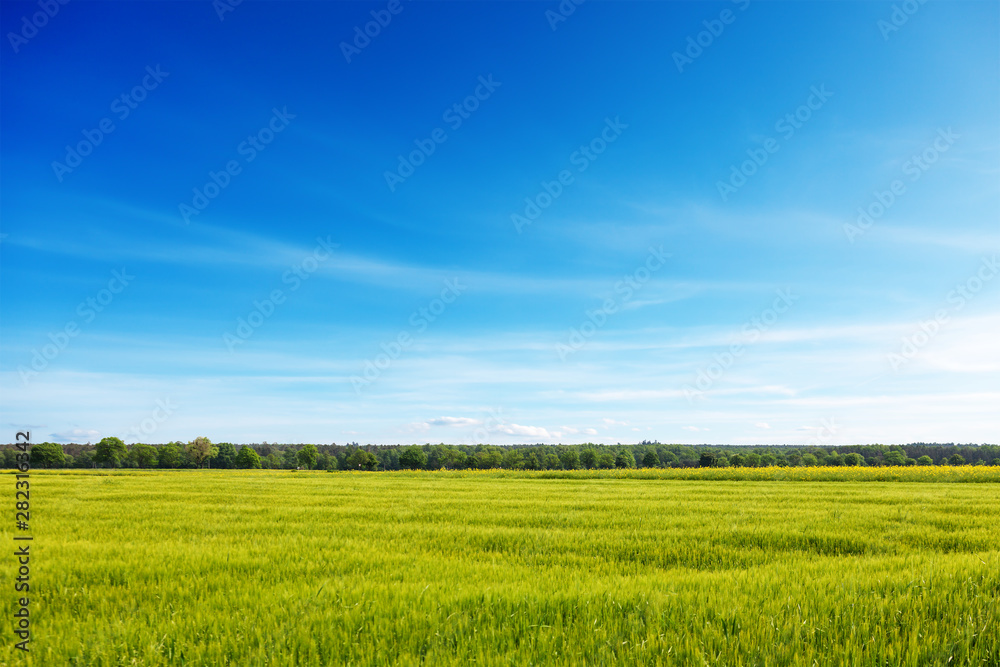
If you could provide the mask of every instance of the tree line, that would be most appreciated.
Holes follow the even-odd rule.
[[[678,445],[644,441],[638,444],[517,445],[513,446],[428,444],[420,445],[317,445],[212,443],[206,436],[187,442],[127,445],[118,437],[106,437],[94,445],[41,443],[31,447],[31,466],[46,468],[173,468],[366,470],[435,469],[514,469],[537,470],[595,469],[650,467],[722,467],[819,466],[1000,465],[1000,446],[921,443],[902,445],[867,445],[815,447]],[[13,445],[2,446],[1,468],[17,467]]]

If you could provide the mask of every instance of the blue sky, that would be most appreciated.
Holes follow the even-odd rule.
[[[922,441],[995,442],[1000,431],[1000,267],[1000,7],[994,2],[565,2],[520,2],[246,2],[233,7],[212,2],[70,2],[44,18],[37,3],[3,2],[0,54],[0,233],[0,420],[10,432],[30,428],[36,440],[92,442],[108,434],[151,443],[202,436],[237,442],[634,442],[831,444]]]

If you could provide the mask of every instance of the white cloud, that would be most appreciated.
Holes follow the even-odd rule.
[[[545,428],[534,426],[526,426],[510,423],[512,424],[503,424],[494,430],[508,435],[536,437],[545,438],[549,438],[554,437]]]
[[[755,425],[756,427],[764,429],[769,429],[772,427],[766,422],[757,422]]]
[[[100,435],[100,431],[92,429],[85,429],[75,428],[68,431],[57,433],[52,433],[50,436],[52,440],[58,442],[77,443],[92,442],[98,440]]]
[[[465,427],[478,425],[482,422],[476,419],[461,417],[453,417],[444,416],[432,419],[425,422],[429,425],[434,426],[459,427]]]

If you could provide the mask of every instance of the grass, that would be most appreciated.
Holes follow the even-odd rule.
[[[689,479],[645,479],[639,470],[614,478],[604,473],[432,473],[339,474],[269,471],[65,471],[32,473],[32,650],[27,659],[8,642],[0,650],[0,663],[38,665],[373,665],[446,664],[991,665],[1000,664],[997,598],[1000,593],[1000,516],[996,514],[1000,485],[943,483],[928,475],[915,482],[852,481],[842,476],[840,482]],[[927,468],[954,482],[957,468]],[[846,469],[865,481],[870,469]],[[10,582],[13,557],[3,559]],[[905,474],[930,475],[912,467]]]

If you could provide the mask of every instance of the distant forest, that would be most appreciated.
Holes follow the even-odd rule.
[[[917,443],[902,445],[793,446],[753,446],[683,445],[644,441],[638,444],[515,445],[511,446],[426,444],[422,445],[346,445],[212,443],[202,436],[188,443],[174,442],[159,445],[137,444],[127,446],[119,438],[109,437],[96,444],[73,444],[41,443],[31,446],[31,467],[50,468],[234,468],[346,470],[455,469],[513,469],[544,470],[653,467],[884,466],[928,465],[1000,465],[1000,446],[991,444]],[[14,445],[0,446],[0,467],[9,469],[18,467]]]

